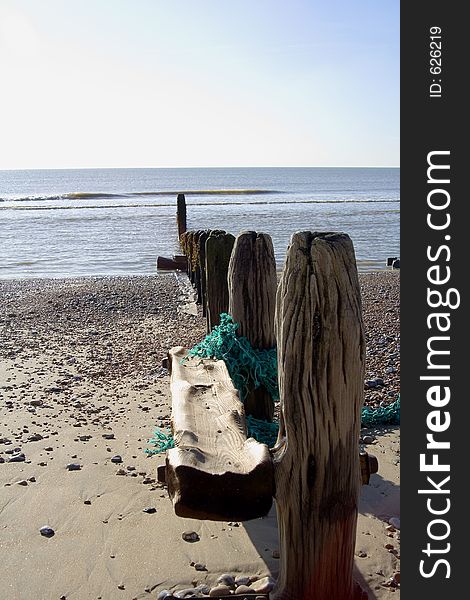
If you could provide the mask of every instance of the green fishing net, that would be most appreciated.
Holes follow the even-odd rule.
[[[247,338],[236,334],[239,325],[235,323],[230,315],[223,312],[220,316],[220,324],[198,344],[188,351],[188,355],[184,360],[191,356],[203,358],[211,358],[224,361],[234,386],[238,389],[242,402],[246,399],[249,389],[257,388],[262,385],[270,394],[274,401],[279,399],[279,393],[277,373],[277,353],[275,348],[264,350],[253,348]],[[361,418],[362,427],[368,428],[384,425],[398,425],[400,421],[400,396],[396,401],[387,406],[374,409],[367,406],[362,409]],[[248,437],[252,437],[261,443],[265,443],[270,447],[275,446],[279,426],[277,422],[269,422],[257,419],[251,416],[247,416]],[[153,438],[148,442],[155,447],[144,451],[149,454],[161,453],[175,446],[171,433],[160,430],[155,430]]]

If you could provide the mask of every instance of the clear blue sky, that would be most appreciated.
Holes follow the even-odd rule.
[[[231,166],[393,166],[399,165],[399,1],[391,0],[2,0],[0,7],[0,69],[2,80],[0,103],[1,132],[0,168]]]

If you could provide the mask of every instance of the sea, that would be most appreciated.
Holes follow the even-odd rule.
[[[178,192],[186,195],[188,229],[222,229],[235,235],[248,230],[266,233],[272,237],[278,267],[282,268],[290,238],[295,231],[323,231],[348,233],[353,242],[359,272],[386,269],[387,257],[399,257],[399,228],[400,168],[153,168],[42,170],[0,170],[0,278],[9,279],[123,275],[149,275],[157,273],[155,258],[179,253],[176,224],[176,200]]]

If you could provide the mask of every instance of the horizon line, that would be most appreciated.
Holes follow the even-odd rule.
[[[254,166],[124,166],[84,167],[27,167],[5,168],[0,168],[0,172],[5,171],[18,171],[71,170],[112,170],[141,169],[219,169],[299,169],[324,168],[328,169],[341,168],[348,168],[352,169],[359,168],[367,168],[374,169],[389,168],[399,169],[401,165],[309,165],[287,166],[259,165]]]

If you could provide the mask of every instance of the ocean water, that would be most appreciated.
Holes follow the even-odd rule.
[[[387,257],[399,256],[399,168],[241,168],[36,170],[0,171],[0,278],[69,277],[92,275],[143,275],[156,273],[156,257],[179,253],[175,218],[177,193],[184,192],[187,198],[188,229],[223,229],[236,235],[241,231],[254,230],[272,235],[278,267],[282,267],[291,234],[301,230],[346,232],[352,237],[359,271],[385,269]]]

